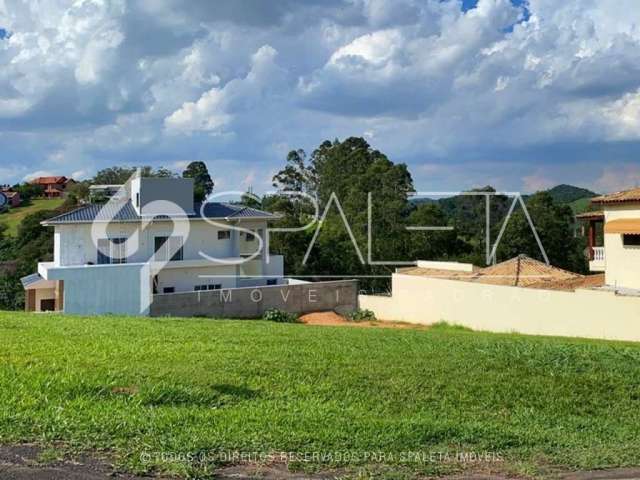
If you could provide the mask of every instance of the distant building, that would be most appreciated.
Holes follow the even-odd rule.
[[[38,177],[31,181],[32,184],[41,185],[44,189],[44,196],[48,198],[57,198],[62,197],[69,186],[75,184],[75,181],[64,176],[50,176],[46,177]]]
[[[8,185],[4,185],[0,188],[0,192],[6,197],[7,201],[6,205],[10,207],[17,207],[21,205],[21,200],[19,192],[12,191]]]

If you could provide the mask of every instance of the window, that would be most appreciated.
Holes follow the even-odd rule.
[[[167,261],[172,252],[171,261],[176,261],[183,260],[183,241],[182,237],[175,237],[159,236],[154,238],[154,260],[159,261]]]
[[[231,232],[228,230],[219,230],[217,233],[218,240],[225,240],[230,239],[231,235]]]
[[[140,207],[140,193],[138,193],[140,192],[136,193],[136,207]]]
[[[276,285],[277,285],[277,279],[267,279],[267,286]]]
[[[97,264],[120,264],[127,263],[126,244],[126,238],[113,238],[109,239],[98,239]]]
[[[623,237],[623,245],[626,246],[640,246],[640,234],[624,234]]]
[[[166,287],[164,288],[163,289],[163,293],[167,294],[170,293],[175,293],[175,287]]]
[[[248,233],[247,231],[246,236],[246,241],[249,242],[253,241],[255,239],[255,235],[252,233]]]
[[[209,285],[196,285],[194,288],[195,291],[199,291],[216,290],[220,290],[221,288],[221,284],[211,284]]]

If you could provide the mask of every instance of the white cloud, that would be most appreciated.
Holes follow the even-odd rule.
[[[165,119],[165,126],[167,130],[187,133],[197,131],[220,132],[231,123],[236,114],[245,112],[259,101],[268,101],[264,94],[280,86],[276,83],[283,78],[283,71],[274,63],[278,52],[269,45],[264,45],[253,54],[251,60],[251,67],[245,78],[237,78],[230,81],[222,87],[214,87],[207,91],[195,102],[185,102],[182,107],[175,111]]]
[[[0,0],[0,27],[12,33],[0,43],[0,147],[21,165],[0,171],[6,180],[17,180],[30,170],[52,170],[59,174],[94,170],[115,164],[155,164],[180,169],[185,158],[208,159],[221,181],[242,183],[247,171],[255,171],[258,179],[279,168],[288,148],[312,149],[324,140],[362,134],[395,161],[408,161],[419,182],[501,182],[504,188],[571,180],[543,167],[580,161],[591,176],[580,180],[609,186],[620,182],[599,178],[596,158],[583,159],[590,151],[625,168],[637,160],[636,152],[640,142],[640,65],[636,60],[640,44],[640,11],[635,0],[529,0],[527,13],[507,0],[479,0],[477,7],[463,12],[460,0],[337,0],[249,2],[239,10],[236,0],[182,4],[176,0],[126,3],[122,0],[53,0],[37,3],[15,0]]]
[[[22,178],[23,181],[28,182],[35,179],[39,177],[54,176],[57,174],[47,170],[37,170],[39,171],[32,172],[26,175]]]

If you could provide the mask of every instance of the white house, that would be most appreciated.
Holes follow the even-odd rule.
[[[632,189],[592,198],[592,203],[600,207],[599,211],[589,212],[577,217],[588,222],[589,255],[591,272],[605,272],[605,283],[608,287],[620,290],[640,290],[640,188]]]
[[[22,278],[26,294],[25,309],[31,311],[53,310],[79,314],[103,314],[107,313],[147,315],[154,295],[184,292],[279,284],[283,281],[283,257],[269,254],[268,237],[265,233],[269,222],[279,218],[274,214],[245,206],[222,203],[193,204],[193,181],[189,179],[136,177],[123,187],[124,195],[118,195],[105,205],[89,204],[72,211],[44,221],[43,225],[54,228],[54,261],[38,264],[38,273]],[[260,238],[264,243],[260,249]]]

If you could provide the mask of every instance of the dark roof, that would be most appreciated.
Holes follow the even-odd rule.
[[[95,221],[132,222],[140,221],[142,217],[138,215],[131,202],[127,201],[122,203],[90,204],[46,220],[42,223],[46,225],[70,223],[89,223]],[[279,217],[272,213],[240,205],[210,202],[205,205],[201,215],[201,204],[195,204],[195,214],[188,215],[188,218],[196,219],[200,218],[219,219],[246,218],[275,219]],[[169,216],[156,216],[155,220],[168,220]]]
[[[37,273],[34,273],[27,276],[21,278],[21,282],[22,282],[24,288],[25,288],[42,280],[44,279]]]

